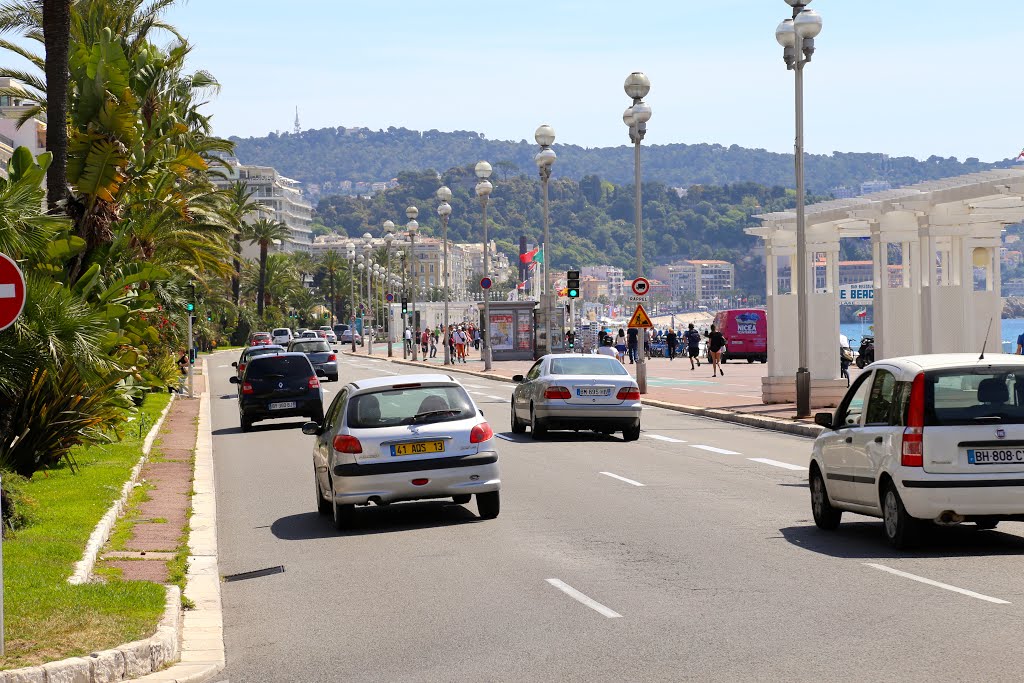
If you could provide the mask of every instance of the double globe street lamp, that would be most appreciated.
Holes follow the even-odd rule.
[[[372,255],[372,237],[371,233],[365,232],[362,237],[364,244],[363,248],[365,256],[365,265],[367,290],[366,306],[364,310],[364,336],[366,340],[368,355],[372,355],[373,330],[371,325],[366,324],[367,320],[373,320],[372,275],[373,270]]]
[[[391,245],[394,239],[394,223],[388,219],[383,225],[386,254],[385,273],[387,277],[385,279],[385,289],[392,291],[394,289],[388,285],[392,284],[388,280],[391,273],[390,260],[390,255]],[[387,313],[384,317],[385,327],[385,332],[387,339],[387,352],[389,358],[393,357],[393,344],[391,326],[391,306],[387,303],[386,308]]]
[[[558,155],[550,148],[555,140],[555,131],[550,125],[544,124],[535,129],[535,140],[541,149],[534,158],[538,167],[543,189],[543,217],[542,274],[543,282],[541,290],[545,303],[542,307],[544,322],[543,326],[545,341],[541,348],[544,353],[552,353],[553,349],[551,324],[553,315],[553,301],[554,297],[550,289],[550,284],[548,275],[549,247],[549,195],[548,186],[552,168]]]
[[[482,212],[483,277],[489,277],[489,258],[487,216],[486,210],[489,197],[493,190],[493,185],[488,179],[492,172],[492,166],[486,161],[479,161],[474,168],[478,180],[475,190],[481,204]],[[483,290],[484,313],[481,333],[481,353],[484,363],[484,371],[491,370],[492,357],[490,340],[489,287]]]
[[[406,210],[408,221],[406,227],[410,240],[410,257],[411,283],[409,289],[409,307],[413,330],[411,357],[413,361],[417,361],[417,351],[419,344],[419,333],[416,316],[415,297],[419,282],[419,276],[416,272],[415,237],[419,228],[417,220],[418,208],[410,205]]]
[[[652,114],[651,107],[642,100],[650,91],[650,81],[643,72],[633,72],[626,79],[624,85],[625,92],[634,102],[623,114],[623,121],[628,126],[630,139],[634,146],[635,184],[635,207],[636,277],[643,277],[642,189],[641,184],[641,161],[640,152],[641,142],[645,136],[647,124]],[[640,393],[647,393],[646,351],[647,343],[647,328],[642,328],[638,345],[636,378]]]
[[[355,309],[356,302],[355,298],[354,285],[356,255],[355,244],[350,241],[346,243],[346,257],[349,262],[350,284],[350,323],[349,328],[351,340],[351,349],[352,353],[356,353],[355,330],[356,313]]]
[[[795,173],[797,189],[796,222],[796,265],[790,269],[797,288],[798,344],[798,369],[796,375],[796,399],[797,417],[810,417],[811,376],[808,366],[809,341],[808,336],[808,293],[812,280],[806,250],[804,155],[803,86],[803,68],[811,59],[815,49],[814,40],[822,31],[822,19],[814,10],[806,9],[811,0],[785,0],[792,8],[792,18],[785,19],[776,29],[776,39],[784,49],[784,59],[788,70],[795,71]]]
[[[443,303],[443,316],[444,336],[442,340],[444,349],[444,365],[451,365],[450,348],[447,340],[451,333],[449,329],[449,266],[447,232],[449,218],[453,210],[449,203],[452,197],[452,191],[446,186],[442,186],[436,192],[436,196],[440,203],[437,209],[442,225],[443,258],[442,271]]]

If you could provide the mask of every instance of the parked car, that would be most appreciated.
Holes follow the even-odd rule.
[[[350,330],[345,330],[342,334],[339,340],[339,344],[352,344],[353,333],[355,336],[355,343],[359,345],[363,345],[363,340],[362,336],[358,331]]]
[[[341,530],[351,524],[356,505],[380,505],[402,501],[451,497],[456,504],[467,504],[475,494],[480,518],[496,518],[500,510],[500,479],[493,431],[464,388],[447,375],[431,374],[368,379],[349,384],[337,394],[324,419],[303,425],[303,432],[316,437],[312,453],[317,506],[320,514],[332,514],[335,526]]]
[[[268,344],[248,347],[242,351],[238,361],[232,363],[232,366],[236,368],[236,376],[240,378],[244,373],[244,371],[249,361],[256,356],[285,351],[285,347],[280,345]]]
[[[305,339],[316,339],[321,338],[315,330],[304,330],[298,338]]]
[[[339,376],[337,356],[328,342],[320,339],[298,339],[292,341],[288,347],[288,351],[304,353],[310,361],[317,374],[325,376],[328,381],[337,381]]]
[[[249,346],[264,345],[274,343],[270,333],[266,332],[256,332],[251,334],[249,342]]]
[[[715,326],[724,336],[726,343],[721,359],[723,363],[733,359],[746,359],[749,364],[758,361],[766,364],[768,351],[767,345],[768,333],[766,311],[758,309],[734,309],[717,312],[714,321]]]
[[[324,325],[319,328],[319,330],[325,332],[327,341],[332,344],[336,344],[338,340],[337,336],[333,329],[330,325]]]
[[[886,359],[871,364],[852,384],[835,413],[818,413],[814,421],[826,428],[814,442],[809,475],[814,522],[822,529],[837,529],[844,510],[881,518],[888,542],[898,549],[912,543],[923,524],[949,525],[972,522],[982,529],[992,529],[1002,520],[1024,520],[1024,357],[1011,355],[939,354]]]
[[[230,382],[241,385],[239,397],[239,411],[240,427],[243,432],[249,431],[254,422],[267,419],[300,416],[307,417],[315,422],[321,422],[323,418],[322,391],[319,380],[308,358],[302,353],[281,352],[257,356],[249,362],[242,377],[232,377]]]
[[[512,394],[511,423],[513,433],[524,433],[528,424],[534,439],[540,439],[551,429],[591,430],[606,434],[622,430],[625,441],[633,441],[639,438],[642,406],[638,386],[620,362],[614,358],[602,355],[549,354],[539,359],[525,376],[516,374],[512,380],[518,383]]]
[[[292,331],[288,328],[276,328],[271,331],[272,343],[274,344],[287,345],[292,340],[293,336]]]

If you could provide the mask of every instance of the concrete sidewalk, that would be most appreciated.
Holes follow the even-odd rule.
[[[797,434],[814,436],[822,430],[809,419],[797,421],[795,404],[763,404],[761,400],[761,378],[766,374],[767,365],[734,361],[723,366],[724,375],[712,378],[710,366],[705,362],[691,370],[689,359],[654,358],[647,361],[648,391],[644,396],[645,403],[679,411]],[[513,375],[527,373],[534,361],[496,361],[487,375],[495,379],[510,380]],[[458,363],[447,368],[452,371],[485,374],[479,352],[471,349],[467,363]],[[418,365],[443,368],[443,348],[438,348],[437,357],[424,359],[420,356]],[[374,343],[373,357],[387,359],[386,344]],[[411,362],[410,358],[403,359],[401,344],[394,344],[392,361]],[[355,356],[368,356],[366,347],[358,347]],[[624,366],[635,376],[636,366],[628,363]],[[339,351],[353,356],[350,347],[342,346]],[[852,367],[851,376],[856,377],[857,368]]]

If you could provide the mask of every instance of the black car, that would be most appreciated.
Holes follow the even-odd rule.
[[[254,357],[248,364],[242,378],[232,377],[230,382],[240,385],[239,402],[239,414],[241,430],[247,432],[255,421],[276,418],[302,416],[318,423],[323,421],[322,393],[317,375],[305,354],[281,352]]]

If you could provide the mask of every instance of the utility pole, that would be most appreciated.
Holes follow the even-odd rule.
[[[188,357],[188,373],[187,378],[188,394],[189,398],[194,398],[194,360],[195,356],[194,349],[193,320],[195,309],[195,286],[194,282],[190,282],[191,299],[187,306],[188,324],[187,323],[188,345],[187,349]]]

